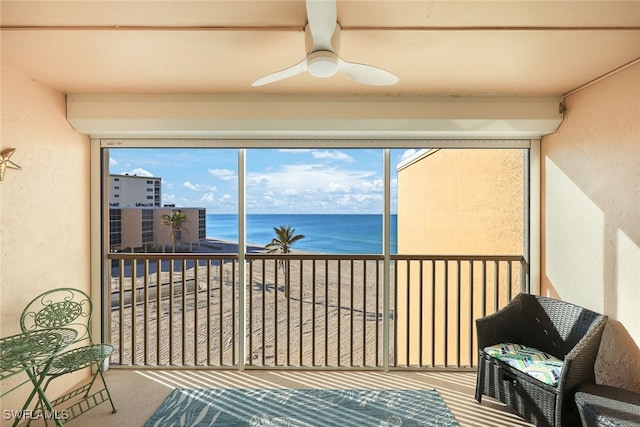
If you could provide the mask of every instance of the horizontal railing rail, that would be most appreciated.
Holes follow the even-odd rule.
[[[245,254],[246,269],[239,269],[239,254],[182,254],[113,253],[108,255],[110,265],[108,310],[112,344],[117,348],[110,363],[121,366],[172,366],[278,368],[334,368],[380,369],[386,365],[393,369],[436,367],[453,368],[476,366],[474,319],[498,310],[519,292],[529,292],[528,265],[522,256],[461,256],[391,255],[388,265],[383,255]],[[239,347],[239,337],[245,331],[244,348]],[[383,346],[385,330],[389,333],[387,349]],[[243,305],[246,311],[242,317],[238,311]],[[245,278],[239,277],[239,271],[246,271]],[[244,304],[239,304],[240,295],[244,295]]]

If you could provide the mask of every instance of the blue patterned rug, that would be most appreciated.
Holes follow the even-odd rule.
[[[200,426],[357,426],[459,426],[436,390],[389,390],[283,389],[174,389],[143,427]]]

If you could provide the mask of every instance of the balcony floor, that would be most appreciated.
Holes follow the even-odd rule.
[[[117,414],[111,414],[109,404],[105,403],[65,425],[72,427],[89,425],[103,427],[142,426],[173,388],[389,388],[436,388],[461,426],[494,426],[499,427],[530,426],[498,402],[488,397],[483,397],[482,404],[478,404],[474,398],[476,372],[396,371],[388,373],[368,371],[302,371],[280,370],[249,370],[242,372],[234,370],[171,370],[111,369],[106,374],[106,379],[118,410]]]

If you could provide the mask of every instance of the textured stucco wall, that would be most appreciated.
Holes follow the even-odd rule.
[[[542,139],[541,147],[542,167],[542,293],[563,299],[606,314],[614,320],[606,329],[598,365],[598,381],[640,391],[640,353],[637,346],[640,340],[640,65],[639,63],[568,97],[566,118],[557,132]]]
[[[75,132],[65,119],[65,96],[13,70],[1,67],[1,101],[2,113],[0,149],[16,148],[12,158],[23,170],[8,170],[0,186],[0,333],[5,336],[19,332],[19,317],[24,306],[39,293],[48,289],[64,286],[76,287],[89,291],[89,138]],[[20,396],[29,388],[24,386],[2,400],[3,409],[18,409],[26,396]]]
[[[525,151],[518,149],[441,149],[398,172],[398,252],[403,253],[450,254],[466,255],[471,254],[484,254],[505,255],[522,254],[525,211],[524,177]]]

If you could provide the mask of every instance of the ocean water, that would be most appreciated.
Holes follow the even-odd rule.
[[[308,252],[332,254],[382,254],[382,215],[328,214],[252,214],[247,216],[247,243],[263,246],[269,243],[275,236],[274,227],[285,226],[292,226],[297,234],[303,234],[305,237],[294,244],[293,249]],[[238,226],[237,215],[207,214],[207,221],[206,234],[208,238],[238,242]],[[397,216],[391,215],[391,253],[397,253]]]

